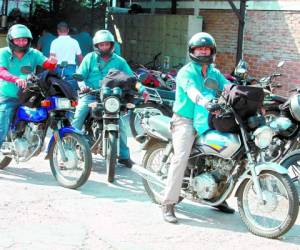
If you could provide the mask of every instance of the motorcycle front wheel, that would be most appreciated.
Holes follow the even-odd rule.
[[[108,182],[113,182],[114,180],[115,173],[115,169],[117,158],[117,133],[113,131],[110,131],[108,135],[107,141],[106,152],[106,166],[107,176]]]
[[[260,202],[253,183],[252,179],[248,179],[243,182],[239,189],[238,196],[238,207],[241,218],[251,232],[256,235],[268,238],[277,238],[287,232],[294,224],[297,218],[299,207],[298,202],[299,204],[298,195],[296,189],[288,175],[284,175],[273,171],[268,170],[260,173],[258,177],[263,195],[263,203]]]
[[[162,115],[171,116],[172,114],[171,108],[164,108],[157,104],[153,103],[143,103],[138,105],[137,105],[135,109],[130,113],[129,119],[129,123],[132,135],[135,139],[136,140],[141,143],[144,142],[145,137],[142,136],[146,133],[144,133],[144,130],[142,126],[142,117],[141,113],[147,110],[153,113],[154,114]]]
[[[67,160],[66,162],[63,161],[58,145],[55,140],[52,145],[49,152],[50,164],[51,170],[53,175],[60,185],[67,188],[75,189],[83,185],[88,179],[90,175],[92,167],[92,157],[88,142],[83,136],[73,133],[66,133],[61,139],[62,144]]]
[[[300,154],[296,154],[288,158],[281,163],[281,165],[287,169],[290,177],[295,185],[299,196],[299,201],[300,199]],[[300,200],[299,203],[300,205]]]

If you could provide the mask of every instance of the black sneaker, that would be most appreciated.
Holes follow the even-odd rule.
[[[130,159],[119,159],[118,162],[119,164],[124,166],[128,168],[132,168],[132,165],[135,163]]]
[[[229,206],[225,200],[224,202],[217,206],[213,206],[213,207],[218,209],[220,211],[224,213],[232,214],[236,211],[232,208],[230,207]]]

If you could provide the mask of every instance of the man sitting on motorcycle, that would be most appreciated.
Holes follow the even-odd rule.
[[[209,33],[201,32],[194,35],[190,40],[188,44],[189,56],[192,61],[185,65],[178,73],[176,80],[176,96],[173,108],[174,114],[171,121],[171,127],[174,152],[167,178],[167,182],[163,199],[162,206],[163,217],[165,221],[172,223],[176,223],[177,219],[175,215],[175,205],[178,201],[183,180],[185,170],[187,166],[189,156],[196,136],[196,132],[193,126],[193,120],[195,116],[195,107],[199,105],[209,111],[215,111],[216,106],[209,101],[214,97],[214,92],[204,86],[204,82],[207,77],[214,78],[218,83],[221,90],[228,82],[222,74],[212,65],[216,55],[216,44],[214,39]],[[226,213],[234,213],[234,210],[228,206],[225,202],[215,208]],[[207,117],[208,111],[205,115]]]
[[[0,49],[0,146],[1,146],[6,137],[11,122],[16,109],[19,104],[19,96],[21,89],[26,88],[27,84],[26,78],[29,75],[21,71],[22,66],[30,66],[34,68],[39,65],[46,69],[53,70],[56,66],[57,60],[54,56],[48,59],[39,51],[30,47],[32,39],[31,31],[24,25],[20,24],[16,24],[9,29],[6,38],[8,46]]]
[[[89,105],[97,100],[96,96],[88,94],[91,89],[96,90],[100,89],[101,85],[101,82],[111,69],[119,70],[129,75],[133,75],[133,73],[126,61],[126,60],[114,53],[114,46],[115,42],[114,37],[110,31],[106,30],[100,30],[95,33],[93,39],[94,51],[86,55],[77,71],[77,73],[81,74],[84,79],[79,85],[81,93],[88,93],[80,97],[78,105],[76,109],[72,126],[81,130],[85,120],[90,110]],[[119,163],[131,169],[133,163],[130,158],[129,150],[127,144],[126,128],[121,118],[120,121],[120,154]]]

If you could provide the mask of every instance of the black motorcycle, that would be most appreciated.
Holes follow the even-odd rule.
[[[278,162],[282,165],[288,169],[289,173],[297,188],[299,193],[300,189],[300,123],[300,105],[298,100],[300,99],[300,89],[293,91],[297,92],[291,96],[287,99],[285,103],[278,105],[279,113],[271,114],[266,115],[267,122],[273,130],[275,135],[266,153],[267,157],[270,161],[274,161]]]
[[[134,108],[134,105],[130,103],[135,93],[132,86],[136,83],[136,78],[128,76],[120,72],[112,71],[102,81],[102,86],[100,90],[91,90],[84,94],[95,95],[97,100],[97,101],[90,104],[90,112],[84,123],[84,129],[89,139],[91,149],[92,153],[101,155],[105,158],[105,162],[108,182],[114,182],[115,169],[119,155],[120,135],[120,131],[119,124],[121,115],[127,111],[127,109]],[[74,77],[78,80],[82,80],[82,76],[76,74]],[[121,76],[122,80],[117,79]]]

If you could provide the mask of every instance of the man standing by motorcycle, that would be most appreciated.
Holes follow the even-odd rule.
[[[27,84],[26,78],[27,74],[21,71],[22,66],[30,66],[34,68],[39,65],[46,69],[53,70],[56,66],[57,61],[55,57],[51,57],[48,59],[39,51],[30,47],[32,39],[31,31],[24,25],[20,24],[16,24],[9,29],[6,38],[8,46],[0,49],[0,146],[1,146],[8,132],[10,124],[16,109],[19,103],[19,94],[22,89],[26,88]]]
[[[133,73],[125,60],[121,57],[114,53],[114,48],[115,42],[114,37],[110,31],[106,30],[100,30],[95,33],[93,39],[94,51],[86,55],[77,71],[77,72],[83,76],[84,80],[78,84],[81,92],[82,93],[88,93],[80,97],[78,105],[76,109],[72,126],[78,129],[81,129],[88,114],[90,109],[88,105],[96,101],[97,101],[96,96],[88,94],[90,89],[97,90],[101,88],[101,82],[111,69],[119,70],[129,75],[133,75]],[[129,150],[127,144],[126,128],[122,119],[120,119],[120,154],[119,163],[131,169],[133,163],[130,158]]]
[[[78,42],[69,35],[69,28],[67,22],[61,22],[57,24],[57,29],[58,37],[51,42],[50,51],[50,55],[56,56],[58,60],[58,66],[55,71],[60,75],[64,77],[64,79],[70,83],[73,88],[77,90],[78,88],[77,82],[71,77],[76,71],[76,58],[79,66],[82,60],[82,53]],[[65,62],[68,65],[64,65]]]
[[[178,73],[176,80],[176,96],[173,108],[174,114],[171,121],[171,127],[174,152],[167,179],[167,183],[163,199],[162,206],[163,217],[165,221],[172,223],[176,223],[177,219],[175,215],[175,205],[178,201],[185,170],[187,166],[189,156],[195,139],[196,133],[193,127],[193,121],[195,114],[195,106],[199,105],[211,112],[215,112],[219,108],[209,101],[215,97],[213,91],[204,86],[204,82],[207,77],[214,78],[218,83],[221,90],[228,82],[222,74],[212,65],[216,55],[216,44],[214,39],[209,33],[201,32],[194,35],[190,40],[188,44],[188,48],[189,56],[192,61],[185,65]],[[226,213],[234,213],[234,210],[228,206],[225,202],[215,208]],[[208,112],[205,114],[208,116]]]

